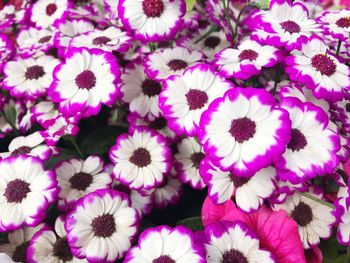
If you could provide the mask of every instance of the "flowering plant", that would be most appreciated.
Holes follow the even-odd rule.
[[[17,0],[0,2],[0,262],[45,263],[81,262],[100,263],[257,263],[350,262],[350,1],[278,0]]]

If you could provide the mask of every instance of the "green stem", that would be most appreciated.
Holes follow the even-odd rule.
[[[212,34],[213,32],[217,32],[218,28],[217,26],[213,24],[207,32],[197,40],[195,41],[195,45],[196,44],[203,40],[204,39],[208,36]]]
[[[224,8],[225,16],[227,22],[229,26],[230,31],[234,39],[234,37],[235,37],[233,28],[230,17],[230,0],[227,0],[227,3],[225,2],[226,0],[222,0]],[[237,28],[237,25],[236,26]]]
[[[308,193],[296,191],[295,189],[295,192],[301,195],[318,203],[328,207],[332,209],[334,209],[334,205],[330,203],[320,199]]]
[[[341,47],[342,42],[339,38],[336,52],[336,55],[339,55]]]
[[[234,41],[233,39],[234,43],[234,47],[237,47],[238,45],[238,30],[241,17],[246,9],[247,8],[251,5],[247,4],[245,5],[244,5],[242,9],[240,11],[237,18],[234,34],[233,33]]]
[[[154,43],[152,42],[150,42],[149,45],[150,51],[153,52],[156,50],[156,47]]]
[[[78,154],[81,159],[84,159],[84,155],[81,151],[77,143],[76,138],[77,137],[69,136],[65,136],[67,137],[63,137],[72,144],[75,150]]]
[[[281,68],[280,64],[278,64],[276,69],[275,80],[273,89],[271,93],[275,96],[276,95],[278,83],[280,82],[281,74]]]

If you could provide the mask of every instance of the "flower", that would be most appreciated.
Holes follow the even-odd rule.
[[[349,201],[350,203],[349,187],[340,187],[338,193],[336,201],[334,203],[335,208],[333,212],[333,216],[336,218],[339,223],[337,231],[337,238],[340,244],[345,245],[349,245],[350,243],[350,212],[349,208],[350,208]]]
[[[34,100],[46,94],[48,89],[53,81],[52,74],[55,67],[59,64],[59,60],[47,55],[43,55],[37,58],[29,58],[23,59],[19,58],[16,60],[7,62],[4,68],[5,78],[3,84],[3,88],[9,90],[11,95],[15,97],[29,99]]]
[[[189,183],[193,188],[198,189],[202,189],[206,186],[200,174],[200,165],[205,156],[205,154],[200,144],[193,138],[183,138],[177,145],[178,153],[174,155],[175,161],[174,165],[179,178],[183,183]]]
[[[325,99],[328,101],[333,102],[338,101],[343,99],[346,91],[350,89],[350,71],[349,67],[342,63],[334,56],[329,53],[326,44],[318,37],[312,36],[308,42],[302,44],[301,51],[294,50],[291,56],[288,56],[285,60],[286,66],[286,71],[292,80],[300,82],[313,91],[314,96],[319,99]]]
[[[65,62],[57,66],[54,71],[53,76],[54,80],[49,89],[49,94],[53,102],[58,102],[62,113],[68,116],[72,116],[78,113],[88,116],[95,115],[99,112],[102,104],[109,106],[113,105],[119,95],[119,90],[116,85],[120,75],[119,69],[114,57],[110,54],[97,49],[77,48],[72,48],[67,52]]]
[[[301,195],[295,192],[292,196],[287,197],[285,202],[280,205],[274,205],[272,209],[279,210],[284,210],[297,222],[299,231],[300,237],[303,243],[304,248],[307,249],[316,245],[320,243],[320,238],[327,238],[331,236],[332,232],[332,225],[335,221],[335,218],[332,214],[332,209],[326,206],[308,198]],[[322,193],[320,193],[318,189],[312,188],[309,191],[310,194],[322,198]]]
[[[174,37],[180,28],[182,22],[182,18],[186,11],[186,5],[184,0],[144,0],[135,2],[134,0],[119,0],[118,11],[122,24],[126,29],[134,34],[135,39],[147,42],[152,42],[164,40],[169,40]]]
[[[68,4],[68,0],[40,0],[33,4],[30,16],[32,22],[36,24],[37,27],[43,28],[47,28],[53,25],[56,21],[60,19],[64,19],[67,15]]]
[[[94,263],[101,262],[111,263],[118,259],[122,258],[131,246],[132,241],[137,232],[139,225],[139,221],[138,214],[135,209],[131,208],[130,201],[125,194],[112,190],[98,190],[87,195],[79,200],[75,208],[67,217],[65,224],[65,228],[67,232],[67,240],[72,252],[74,256],[81,259],[85,258],[90,262]]]
[[[15,156],[24,154],[40,158],[42,161],[47,160],[53,153],[57,154],[56,149],[52,147],[48,147],[47,145],[43,144],[44,140],[40,132],[35,132],[27,136],[21,136],[17,137],[11,141],[8,148],[9,152],[0,153],[0,157],[5,158],[11,156]]]
[[[184,72],[186,68],[195,64],[199,62],[203,59],[203,54],[198,51],[191,51],[186,48],[177,46],[173,48],[160,49],[155,52],[151,53],[145,58],[144,65],[146,74],[149,78],[159,80],[163,80],[167,78],[172,75],[180,75]]]
[[[4,63],[1,63],[0,68],[0,72],[2,72],[5,64],[4,62],[8,61],[12,56],[14,52],[14,48],[12,43],[7,36],[8,35],[2,34],[0,34],[0,60]]]
[[[164,173],[169,173],[171,162],[171,152],[164,137],[154,131],[141,127],[136,129],[132,134],[123,134],[118,137],[115,144],[111,149],[109,155],[110,159],[115,165],[113,171],[115,178],[123,184],[132,189],[139,189],[144,188],[147,190],[156,187],[162,183],[164,179]]]
[[[16,230],[20,228],[24,225],[31,226],[36,226],[45,218],[47,208],[56,200],[57,192],[57,183],[55,175],[51,170],[44,171],[44,166],[41,160],[37,158],[28,156],[21,155],[9,157],[0,161],[0,170],[2,171],[0,179],[0,207],[3,207],[0,211],[0,231],[5,231]]]
[[[321,15],[318,19],[327,34],[330,34],[333,38],[338,39],[342,41],[347,41],[349,37],[350,29],[350,9],[341,9],[343,10],[336,11],[332,11],[328,10],[321,14]]]
[[[237,49],[230,48],[224,49],[218,53],[215,57],[216,57],[215,63],[221,73],[222,72],[227,78],[232,77],[240,79],[249,79],[251,76],[260,74],[263,67],[272,67],[277,64],[282,57],[279,50],[273,46],[267,45],[262,45],[255,41],[247,39],[240,44]]]
[[[104,163],[100,157],[92,155],[88,157],[85,161],[80,159],[73,158],[63,161],[56,165],[55,172],[57,176],[59,192],[58,195],[58,207],[62,210],[71,210],[79,199],[91,192],[100,189],[110,188],[112,181],[111,175],[103,171]]]
[[[192,231],[182,226],[179,226],[172,229],[167,226],[159,226],[154,228],[150,228],[140,234],[138,245],[130,249],[125,259],[125,263],[147,262],[158,263],[165,262],[178,263],[182,262],[201,263],[205,262],[204,256],[202,251],[195,242]]]
[[[197,64],[186,69],[182,76],[178,76],[174,75],[165,80],[163,89],[159,98],[159,105],[165,117],[168,121],[169,128],[179,135],[185,134],[189,136],[194,136],[198,134],[199,123],[201,115],[208,107],[212,101],[224,95],[226,91],[232,88],[233,84],[225,80],[221,75],[217,74],[211,66],[206,64]]]
[[[201,168],[201,174],[204,180],[209,187],[208,194],[215,204],[221,204],[229,200],[234,196],[238,207],[246,212],[251,212],[256,210],[263,205],[265,199],[269,198],[271,196],[275,189],[274,181],[276,176],[276,170],[271,166],[260,170],[250,178],[236,176],[230,172],[224,172],[215,166],[206,158],[203,162]]]
[[[9,243],[0,245],[0,250],[1,252],[5,252],[7,255],[11,257],[14,262],[26,262],[27,252],[30,242],[35,233],[45,225],[43,224],[39,224],[38,226],[34,227],[24,227],[15,231],[11,232],[8,233],[8,237]],[[0,256],[0,262],[3,262],[1,258]]]
[[[229,221],[221,221],[215,224],[210,224],[205,227],[205,239],[204,243],[207,253],[206,257],[207,263],[228,262],[252,262],[271,263],[275,262],[270,252],[260,249],[259,248],[259,240],[254,232],[244,223],[238,221],[233,223]]]
[[[302,103],[299,99],[288,97],[281,102],[281,107],[288,111],[292,124],[291,138],[284,153],[279,160],[275,162],[278,175],[283,181],[287,180],[293,183],[299,183],[315,177],[318,175],[322,175],[333,172],[334,168],[338,165],[339,160],[336,154],[340,148],[339,136],[333,130],[328,128],[328,124],[329,120],[327,114],[321,109],[308,102]]]
[[[290,50],[297,49],[314,33],[321,31],[315,20],[309,18],[309,14],[307,8],[301,1],[293,2],[290,0],[276,0],[270,2],[270,11],[261,11],[257,14],[253,14],[252,21],[250,21],[253,32],[253,39],[256,39],[268,44],[278,47],[284,47]]]
[[[203,114],[201,118],[199,139],[207,156],[213,163],[224,171],[231,171],[238,176],[251,176],[260,169],[268,166],[280,157],[290,139],[290,120],[286,111],[277,107],[275,99],[271,94],[264,90],[251,88],[236,88],[227,92],[223,98],[216,99]]]
[[[138,116],[143,117],[151,115],[155,116],[159,116],[161,112],[158,105],[158,101],[159,95],[162,89],[162,86],[160,82],[147,78],[140,60],[135,60],[127,66],[121,76],[121,83],[120,87],[122,94],[121,100],[126,103],[129,103],[129,108],[130,112]]]
[[[66,231],[64,227],[64,223],[65,219],[64,216],[60,216],[56,219],[54,232],[47,226],[42,227],[32,238],[29,245],[27,254],[28,262],[31,263],[50,262],[55,263],[66,262],[73,263],[82,262],[87,263],[88,261],[84,259],[79,259],[73,256],[67,241],[66,235]]]
[[[72,38],[70,45],[74,47],[78,47],[97,48],[109,52],[115,51],[118,52],[127,52],[131,45],[131,38],[128,33],[124,32],[120,29],[114,26],[110,26],[104,30],[96,30],[81,34],[76,36]]]

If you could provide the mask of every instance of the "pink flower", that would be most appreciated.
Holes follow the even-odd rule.
[[[272,253],[279,263],[306,263],[303,247],[299,236],[297,224],[282,210],[275,212],[264,206],[255,212],[248,214],[238,209],[232,201],[229,201],[221,205],[215,205],[207,196],[202,208],[202,219],[204,226],[222,220],[226,220],[234,222],[239,220],[245,223],[257,233],[260,241],[261,247],[266,249]]]

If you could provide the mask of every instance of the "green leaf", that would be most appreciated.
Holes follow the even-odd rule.
[[[203,226],[200,217],[189,217],[191,218],[186,218],[177,222],[176,224],[179,225],[181,225],[189,228],[194,231],[198,231],[203,230]]]
[[[45,163],[45,167],[48,169],[53,169],[56,164],[61,161],[69,159],[74,157],[78,157],[76,152],[72,150],[61,148],[60,149],[60,155],[49,158]]]
[[[348,259],[348,255],[346,255],[347,249],[347,247],[340,245],[337,240],[334,236],[332,238],[324,240],[321,240],[320,248],[323,254],[324,259],[323,262],[326,263],[340,263],[347,262],[349,261],[344,261],[344,259]]]
[[[127,132],[127,128],[119,126],[105,126],[100,128],[99,128],[90,134],[82,141],[81,146],[80,148],[83,153],[87,155],[96,154],[100,155],[107,154],[112,146],[115,144],[115,141],[118,135],[122,134]]]
[[[193,9],[196,2],[196,0],[186,0],[186,9],[187,11],[191,11]]]
[[[9,106],[4,108],[4,112],[6,120],[8,121],[10,125],[14,127],[16,126],[17,112],[15,107],[13,106]]]

